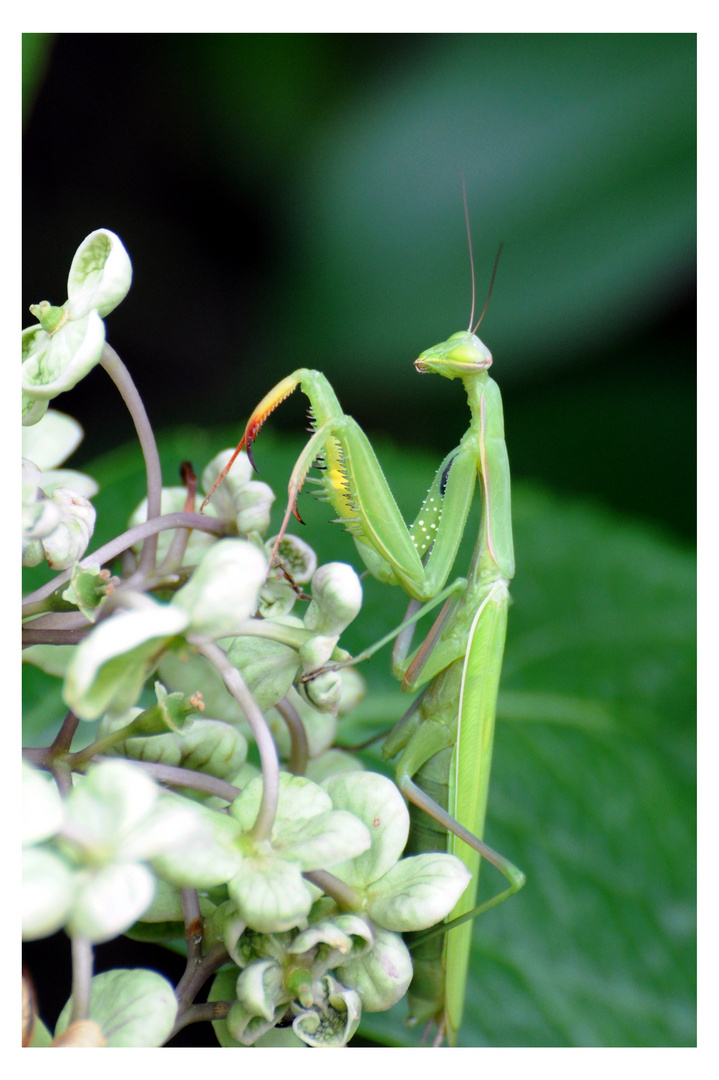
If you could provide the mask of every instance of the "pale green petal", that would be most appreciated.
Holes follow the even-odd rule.
[[[329,777],[348,772],[364,771],[365,766],[361,760],[351,753],[334,748],[331,748],[316,758],[310,760],[307,765],[306,774],[308,778],[319,784],[323,783]]]
[[[361,1017],[361,998],[354,990],[348,989],[330,976],[326,976],[321,980],[325,991],[325,1000],[317,1003],[313,1009],[299,1013],[293,1023],[294,1032],[310,1046],[325,1047],[336,1047],[345,1046],[357,1030]]]
[[[367,892],[368,911],[374,921],[386,929],[404,932],[426,929],[441,921],[450,913],[471,880],[471,875],[462,861],[454,856],[438,852],[432,852],[402,859]]]
[[[228,538],[218,541],[205,553],[188,583],[174,594],[171,605],[189,613],[193,633],[206,635],[214,639],[233,635],[256,610],[259,591],[264,582],[267,570],[266,556],[256,546],[245,540]]]
[[[358,992],[361,996],[363,1009],[369,1012],[382,1011],[390,1008],[404,997],[412,978],[413,972],[411,956],[400,935],[376,927],[373,947],[358,958],[352,957],[347,962],[337,965],[338,974],[344,983]]]
[[[238,1000],[247,1011],[272,1021],[279,1005],[286,1004],[289,1000],[283,986],[283,972],[279,964],[274,959],[266,958],[254,961],[245,968],[238,977],[236,991]]]
[[[83,557],[94,531],[96,512],[89,500],[79,493],[66,488],[58,487],[52,493],[51,500],[59,509],[60,519],[54,530],[42,538],[42,544],[48,564],[52,570],[66,570]]]
[[[22,394],[22,401],[21,414],[23,427],[37,424],[45,414],[48,408],[49,403],[48,399],[40,398],[27,394],[23,389]]]
[[[105,341],[105,326],[97,311],[92,310],[82,318],[75,321],[68,321],[52,337],[43,332],[35,335],[32,344],[32,352],[23,363],[21,372],[22,388],[29,397],[51,399],[75,386],[100,361]]]
[[[82,780],[75,784],[66,801],[66,813],[69,821],[73,822],[84,835],[105,849],[116,846],[130,831],[143,822],[154,808],[160,793],[159,787],[141,768],[123,760],[105,761],[90,767]]]
[[[85,872],[80,878],[66,927],[68,933],[88,938],[95,943],[109,941],[117,936],[139,919],[151,903],[154,892],[154,877],[146,867],[137,863],[114,863],[107,866]]]
[[[211,844],[212,834],[197,804],[193,801],[166,794],[161,795],[153,811],[130,832],[126,832],[119,846],[118,852],[121,858],[144,860],[151,859],[156,855],[177,849],[184,852],[190,845]]]
[[[394,783],[382,774],[368,772],[352,772],[333,776],[324,781],[323,787],[329,795],[335,808],[348,810],[366,824],[371,836],[371,848],[362,855],[333,868],[333,873],[354,887],[365,888],[380,878],[401,858],[409,832],[409,815],[402,796]]]
[[[64,814],[64,807],[54,780],[47,774],[22,761],[22,772],[21,834],[23,846],[29,846],[51,837],[60,829]]]
[[[93,497],[99,492],[99,485],[93,478],[85,474],[69,469],[51,469],[43,472],[41,476],[41,488],[47,495],[51,495],[59,488],[69,489],[76,494],[88,499]]]
[[[82,242],[75,253],[69,273],[67,286],[71,318],[75,319],[95,308],[103,318],[126,297],[132,282],[132,266],[127,251],[118,236],[110,230],[98,229],[89,234]]]
[[[68,667],[63,692],[64,701],[83,720],[94,720],[111,707],[117,713],[134,706],[163,643],[182,633],[187,627],[189,620],[186,612],[176,606],[151,603],[144,609],[120,612],[100,623],[77,647]]]
[[[177,849],[165,851],[152,857],[151,862],[157,873],[171,883],[182,887],[211,888],[229,881],[237,872],[241,859],[237,843],[241,832],[236,822],[226,814],[217,812],[199,804],[192,804],[193,813],[197,814],[205,827],[203,831],[195,833]],[[166,795],[162,799],[180,799],[180,796]]]
[[[309,818],[332,809],[330,796],[317,785],[303,777],[294,776],[286,772],[281,772],[279,779],[279,797],[273,832],[273,836],[280,835],[284,825],[295,826],[298,821]],[[249,831],[253,826],[260,808],[263,791],[261,777],[249,783],[242,793],[231,805],[230,813],[241,825],[244,831]]]
[[[298,864],[271,856],[259,857],[242,857],[239,871],[228,884],[228,892],[237,905],[240,914],[251,928],[264,933],[280,932],[295,927],[306,919],[313,902],[312,893],[304,881]]]
[[[285,1010],[285,1005],[278,1007],[274,1016],[269,1020],[246,1008],[243,1003],[236,1001],[232,1006],[227,1016],[224,1026],[232,1041],[221,1040],[223,1046],[233,1045],[252,1046],[280,1020]]]
[[[22,455],[37,465],[41,471],[53,470],[69,457],[83,439],[83,430],[78,421],[66,414],[54,409],[48,409],[41,421],[24,429],[22,435]]]
[[[357,856],[368,849],[371,843],[369,830],[351,813],[344,811],[331,811],[297,822],[284,822],[273,829],[273,849],[286,858],[297,861],[303,869],[307,871],[331,867],[350,856]]]
[[[34,847],[23,851],[22,870],[22,940],[32,940],[49,936],[63,926],[72,903],[75,885],[73,872],[62,858],[49,849]]]
[[[107,1047],[159,1047],[165,1042],[173,1028],[177,1012],[177,1001],[171,983],[157,972],[143,969],[116,969],[96,975],[92,980],[89,1017],[100,1025],[107,1040]],[[73,1003],[71,997],[61,1012],[55,1030],[55,1036],[65,1031],[69,1023]]]

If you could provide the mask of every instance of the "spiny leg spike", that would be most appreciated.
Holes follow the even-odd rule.
[[[201,514],[210,501],[215,492],[229,472],[239,454],[245,446],[246,442],[246,434],[245,434],[225,466],[216,479],[202,503],[200,507]],[[251,462],[253,462],[248,448],[246,451]]]

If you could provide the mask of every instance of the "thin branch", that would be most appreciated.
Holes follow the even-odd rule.
[[[175,992],[179,1005],[178,1020],[192,1004],[196,995],[210,976],[219,968],[230,959],[224,945],[217,943],[197,962],[188,962],[186,969],[176,988]]]
[[[72,999],[73,1003],[70,1023],[88,1018],[90,1006],[91,986],[93,967],[93,947],[91,942],[88,938],[73,934],[71,938],[72,964]]]
[[[21,641],[23,650],[38,644],[69,645],[79,644],[90,632],[93,627],[89,625],[82,629],[60,629],[24,628],[21,632]]]
[[[257,818],[251,832],[255,840],[269,839],[276,812],[279,793],[279,763],[276,747],[266,720],[237,669],[231,664],[223,650],[213,642],[197,637],[188,635],[188,639],[220,674],[227,688],[240,705],[250,726],[259,752],[263,779],[262,799]]]
[[[134,423],[145,461],[147,486],[147,519],[157,518],[161,512],[162,475],[160,461],[154,434],[142,400],[128,370],[116,352],[109,344],[105,343],[101,359],[101,364],[117,387],[128,408]],[[154,567],[157,548],[157,537],[155,533],[146,539],[142,549],[138,566],[138,574],[147,575]]]
[[[202,959],[202,948],[203,930],[198,891],[194,888],[181,888],[181,896],[185,929],[185,938],[187,945],[188,963],[196,964]]]
[[[286,695],[275,706],[277,711],[282,718],[290,734],[290,746],[289,771],[298,776],[304,776],[307,768],[308,758],[308,742],[306,730],[300,714]]]
[[[362,899],[358,893],[344,882],[327,871],[318,870],[303,873],[303,877],[317,886],[325,893],[333,898],[341,908],[351,911],[361,910]]]
[[[233,1002],[227,1001],[210,1001],[203,1003],[193,1004],[179,1014],[175,1024],[166,1042],[170,1041],[181,1029],[193,1023],[206,1021],[210,1022],[225,1019],[229,1012]]]
[[[79,564],[82,569],[98,563],[102,564],[108,562],[149,536],[169,529],[186,528],[197,529],[220,536],[225,534],[225,524],[222,520],[205,516],[194,512],[179,511],[174,513],[159,516],[129,529],[82,559]],[[70,579],[73,570],[66,570],[59,574],[49,582],[26,596],[23,605],[23,616],[35,614],[34,607],[49,597]],[[40,606],[40,611],[46,610]]]
[[[132,759],[132,763],[145,770],[157,780],[162,783],[177,787],[186,787],[216,796],[230,803],[234,801],[241,793],[241,789],[227,782],[208,774],[165,764]],[[72,764],[78,763],[85,766],[89,760],[84,749],[70,758]],[[92,760],[99,762],[107,759],[101,755],[93,756]]]

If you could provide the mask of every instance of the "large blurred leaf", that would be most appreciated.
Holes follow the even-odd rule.
[[[514,497],[517,563],[487,826],[488,841],[528,873],[524,891],[477,921],[462,1043],[471,1046],[693,1045],[694,1041],[694,563],[692,554],[652,531],[586,503],[565,501],[522,484]],[[127,448],[86,467],[102,484],[96,501],[101,539],[108,539],[142,495],[142,472],[135,449]],[[342,641],[355,650],[402,620],[406,597],[369,579],[363,613]],[[437,462],[380,447],[380,457],[404,512],[410,517],[426,490]],[[366,730],[380,730],[408,704],[390,678],[388,654],[380,653],[365,668],[372,688],[358,718]],[[338,558],[357,564],[352,541],[339,529],[325,525],[332,511],[302,494],[303,537],[315,544],[321,561]],[[161,442],[167,482],[174,482],[179,461],[190,457],[197,472],[232,436],[182,430]],[[264,430],[255,450],[261,474],[277,491],[276,525],[284,506],[284,485],[301,443],[278,443]],[[361,1034],[392,1045],[415,1044],[419,1038],[404,1027],[405,1005],[387,1014],[365,1015]],[[467,566],[477,515],[476,510],[458,559],[457,573]],[[483,870],[482,887],[488,891],[498,883],[491,868]]]
[[[515,584],[488,817],[488,841],[524,869],[529,881],[520,895],[481,918],[476,926],[462,1045],[670,1046],[695,1044],[694,830],[694,558],[648,531],[587,505],[567,504],[522,486],[515,497],[518,577]],[[393,1027],[385,1016],[366,1018],[361,1031],[404,1044],[399,1005]],[[498,886],[490,870],[483,871],[484,889]]]
[[[350,55],[347,39],[300,35],[183,39],[175,44],[197,71],[190,91],[208,102],[209,151],[238,184],[246,183],[246,140],[286,205],[284,215],[302,262],[293,279],[277,277],[291,289],[273,297],[275,339],[289,341],[299,362],[327,370],[343,392],[357,361],[381,374],[386,393],[399,393],[397,357],[405,356],[410,328],[417,350],[467,324],[470,304],[470,282],[461,200],[460,173],[465,177],[474,232],[479,294],[484,294],[497,244],[507,242],[491,310],[491,339],[502,342],[506,384],[535,369],[575,363],[587,352],[610,347],[660,312],[694,270],[696,158],[696,34],[419,34],[396,45],[334,98],[323,93],[337,55]],[[279,177],[278,147],[292,162],[291,175]],[[265,75],[251,82],[237,74],[263,67]],[[267,72],[278,70],[283,77],[267,90]]]
[[[22,33],[22,105],[23,121],[26,122],[29,117],[46,69],[52,44],[53,35],[48,33]]]

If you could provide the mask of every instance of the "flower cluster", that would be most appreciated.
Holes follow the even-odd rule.
[[[163,487],[152,435],[143,435],[148,497],[129,515],[126,533],[86,556],[95,525],[95,480],[61,467],[83,437],[77,422],[47,404],[102,362],[132,410],[142,410],[128,373],[105,339],[104,319],[129,290],[133,270],[116,234],[101,228],[85,238],[71,263],[67,300],[60,308],[43,301],[30,309],[39,321],[23,333],[23,565],[61,572],[25,598],[26,661],[61,680],[58,696],[67,712],[49,746],[27,748],[23,768],[23,936],[39,940],[63,928],[73,942],[73,993],[52,1037],[39,1019],[27,1030],[28,1045],[160,1045],[191,1017],[199,972],[211,985],[216,1033],[222,1046],[244,1046],[281,1037],[274,1028],[291,1021],[295,1039],[312,1046],[347,1044],[364,1012],[388,1009],[406,993],[413,965],[401,933],[429,928],[447,917],[468,883],[462,861],[439,853],[402,858],[409,827],[407,809],[395,785],[334,745],[338,725],[366,692],[339,638],[361,609],[363,588],[353,567],[336,561],[319,565],[314,550],[291,534],[266,539],[274,493],[254,479],[248,456],[240,454],[203,515],[193,475],[183,487]],[[176,989],[154,972],[117,970],[92,977],[92,947],[122,934],[169,944],[184,936],[189,948],[188,972]],[[226,449],[207,464],[198,486],[209,492],[230,458]],[[147,431],[146,417],[135,412],[137,431]]]

